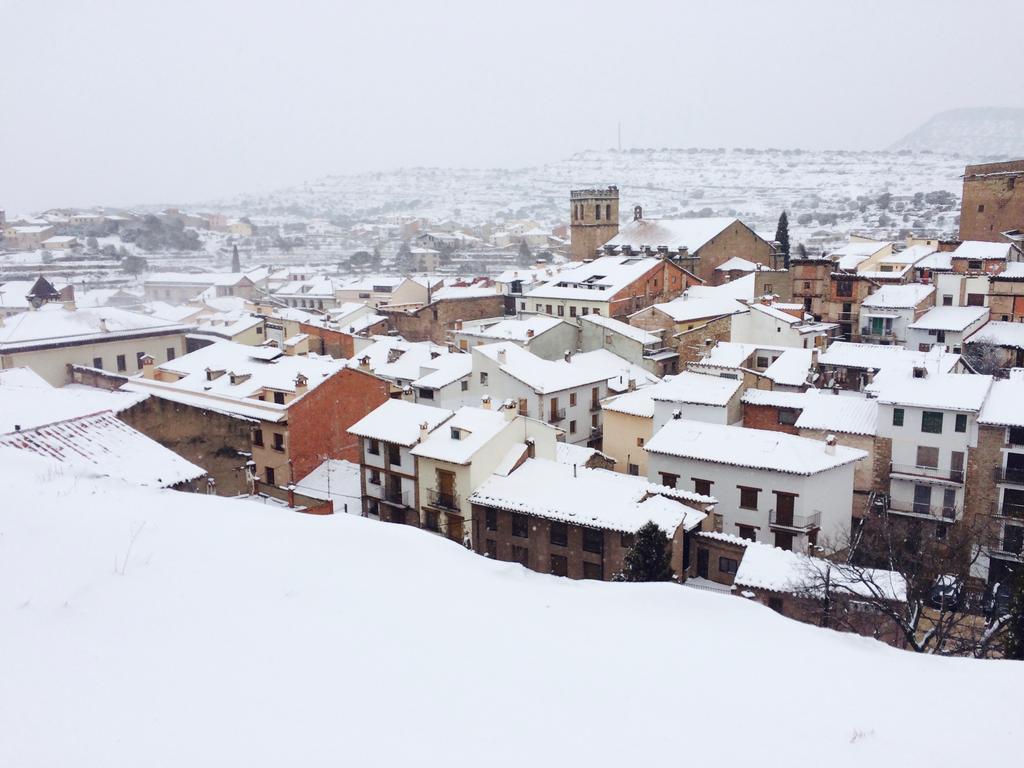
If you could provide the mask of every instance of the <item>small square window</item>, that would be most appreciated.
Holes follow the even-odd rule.
[[[719,557],[719,571],[722,573],[735,575],[738,569],[738,561],[732,558],[723,557]]]
[[[491,531],[497,531],[498,529],[497,510],[493,509],[487,509],[485,515],[485,520],[486,530]]]
[[[485,371],[481,371],[479,375],[479,380],[481,385],[487,385],[488,381],[488,373]]]
[[[941,434],[943,425],[943,415],[941,412],[927,411],[923,411],[922,417],[921,431],[925,433]]]
[[[525,515],[515,514],[514,513],[512,523],[512,535],[515,537],[524,538],[528,538],[529,534],[529,526],[528,519]]]
[[[557,546],[568,546],[568,527],[566,523],[552,522],[550,525],[550,544]]]
[[[598,529],[583,528],[583,550],[588,553],[599,554],[603,554],[604,536],[603,531]]]
[[[758,506],[758,497],[759,489],[744,487],[739,487],[740,493],[740,499],[739,506],[744,509],[757,510]]]
[[[469,384],[468,380],[464,380],[462,381],[461,382],[461,391],[466,392],[469,388]]]
[[[637,437],[636,440],[636,444],[639,448],[644,446],[644,438],[642,437]]]
[[[577,430],[577,425],[576,427],[577,422],[574,420],[570,420],[569,426],[569,430],[570,434],[575,434]]]
[[[566,556],[560,555],[550,555],[550,574],[564,577],[568,575],[568,561]]]

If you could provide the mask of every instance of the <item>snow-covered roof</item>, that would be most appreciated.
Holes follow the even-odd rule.
[[[434,430],[412,450],[413,455],[456,464],[467,464],[471,462],[475,454],[510,424],[503,411],[465,406],[455,412],[454,416],[445,422],[442,428]]]
[[[1008,262],[1003,272],[990,276],[990,279],[998,279],[1002,278],[1011,279],[1019,279],[1024,278],[1024,262]]]
[[[605,459],[614,461],[615,460],[595,448],[559,441],[555,444],[556,450],[555,460],[560,463],[570,465],[585,466],[595,455],[600,456]]]
[[[851,242],[831,252],[831,256],[837,263],[840,269],[849,271],[856,269],[859,264],[867,260],[882,250],[893,245],[889,242],[871,241],[869,242]]]
[[[1024,323],[1003,321],[990,321],[965,339],[967,343],[985,342],[1001,346],[1024,349]]]
[[[264,321],[261,316],[242,310],[217,313],[197,319],[196,332],[215,336],[230,339],[241,333],[262,325]]]
[[[702,285],[692,285],[682,295],[692,298],[730,298],[742,300],[747,300],[754,297],[755,285],[755,274],[748,274],[741,277],[716,286]]]
[[[742,381],[688,371],[684,371],[668,380],[605,399],[601,409],[646,418],[653,418],[655,411],[655,401],[725,407],[742,387]]]
[[[573,268],[567,268],[552,279],[532,289],[526,294],[527,298],[574,299],[600,302],[609,300],[617,293],[660,264],[660,259],[652,257],[620,256],[604,256],[589,262],[584,262]]]
[[[419,388],[438,389],[453,383],[470,375],[472,371],[472,355],[463,353],[445,353],[421,364],[421,374],[419,378],[412,381],[412,386]]]
[[[29,451],[52,460],[87,470],[101,476],[107,476],[138,484],[166,488],[204,476],[207,472],[119,420],[108,411],[53,422],[33,428],[0,435],[0,446]]]
[[[642,478],[606,470],[581,467],[543,459],[529,459],[506,476],[493,475],[476,489],[469,499],[473,503],[587,527],[634,533],[651,519],[670,536],[681,524],[688,530],[698,525],[706,516],[705,509],[716,503],[715,498],[653,484]]]
[[[757,542],[746,541],[743,555],[734,578],[734,584],[739,587],[747,587],[785,593],[812,594],[818,589],[826,567],[826,561],[803,554]],[[850,596],[873,597],[879,595],[898,601],[905,600],[906,582],[898,572],[865,569],[856,573],[866,573],[870,586],[865,585],[859,576],[852,572],[853,566],[841,566],[830,570],[830,587],[839,593]]]
[[[446,286],[433,291],[431,295],[431,301],[472,298],[493,296],[500,295],[497,286],[467,285],[469,286]]]
[[[619,320],[601,315],[587,315],[579,318],[582,324],[589,323],[601,326],[607,330],[614,332],[645,345],[660,343],[660,337],[641,328],[627,324]]]
[[[671,302],[660,303],[653,305],[655,309],[671,317],[673,321],[678,323],[717,317],[745,312],[749,311],[748,307],[730,296],[707,296],[691,295],[689,291]]]
[[[168,384],[177,389],[240,398],[255,398],[265,389],[296,392],[296,379],[300,374],[306,378],[307,391],[313,390],[328,377],[344,369],[346,361],[321,356],[285,355],[278,349],[269,346],[257,347],[229,341],[221,341],[156,366],[156,373],[159,383]]]
[[[451,410],[395,399],[390,399],[347,429],[351,434],[361,437],[375,439],[408,447],[415,445],[421,439],[421,425],[425,423],[430,431],[453,416]]]
[[[882,404],[961,411],[980,412],[993,380],[991,376],[964,374],[937,374],[921,378],[905,377],[888,380],[878,388],[878,402]]]
[[[790,348],[783,351],[781,355],[764,370],[762,375],[779,385],[792,386],[802,386],[807,384],[809,374],[813,365],[813,351],[809,349],[795,348]]]
[[[844,446],[834,446],[834,451],[829,453],[824,442],[780,432],[715,424],[673,418],[645,445],[647,452],[728,465],[800,475],[811,475],[830,470],[859,460],[867,456],[867,452]]]
[[[952,253],[952,258],[976,260],[1006,260],[1009,256],[1013,246],[1009,242],[963,241]]]
[[[685,247],[692,254],[712,240],[731,225],[739,220],[733,217],[714,217],[710,218],[666,219],[640,219],[631,221],[621,227],[617,235],[605,244],[616,247],[629,246],[635,249],[666,247],[672,252]]]
[[[37,310],[32,310],[6,318],[0,328],[0,351],[11,352],[32,348],[42,344],[55,345],[102,340],[123,337],[142,337],[175,333],[184,333],[189,327],[138,313],[111,307],[103,307],[79,309],[67,309],[61,304],[52,303],[44,305]]]
[[[562,319],[545,315],[528,315],[521,318],[505,319],[485,325],[481,324],[466,325],[460,332],[475,337],[525,342],[565,323]]]
[[[832,343],[825,352],[820,354],[818,359],[819,365],[881,370],[892,368],[909,371],[915,367],[926,367],[934,372],[946,373],[953,369],[960,359],[960,355],[938,351],[925,352],[907,349],[897,345],[888,345],[866,344],[836,341]]]
[[[347,504],[350,512],[357,512],[361,510],[361,486],[360,465],[346,460],[328,459],[323,462],[311,472],[299,480],[295,485],[298,492],[304,495],[331,501],[337,514],[342,512]]]
[[[55,422],[71,419],[104,411],[118,413],[146,399],[145,394],[139,394],[107,390],[80,385],[73,385],[62,388],[54,388],[29,368],[0,369],[0,433],[15,431],[16,427],[24,430]]]
[[[915,308],[935,292],[934,286],[917,283],[884,285],[862,301],[862,307],[873,308],[900,309],[905,308]]]
[[[601,349],[572,355],[570,359],[546,360],[512,343],[501,342],[475,346],[471,353],[483,355],[495,361],[503,372],[522,382],[539,394],[546,394],[594,384],[603,381],[613,390],[625,391],[631,378],[638,386],[659,381],[655,375],[607,350]]]
[[[994,381],[983,406],[978,419],[979,423],[991,426],[1014,427],[1024,427],[1024,380],[1011,378],[1011,379]]]
[[[731,271],[756,272],[761,265],[739,257],[732,257],[716,267],[716,271],[721,271],[726,272]]]
[[[811,391],[801,394],[803,400],[799,407],[803,410],[794,425],[798,428],[859,435],[875,435],[877,431],[878,409],[878,401],[873,398],[839,395],[821,391]]]
[[[741,398],[741,403],[756,406],[767,406],[798,409],[804,407],[806,393],[778,390],[763,390],[750,388],[745,391]]]
[[[920,259],[914,266],[918,269],[923,269],[943,271],[947,271],[952,270],[952,252],[944,252],[936,251]]]
[[[988,307],[968,306],[939,306],[931,309],[915,321],[907,325],[908,328],[918,330],[932,330],[961,331],[965,330],[973,324],[988,317],[989,311]]]
[[[906,248],[900,251],[883,258],[882,262],[886,264],[902,264],[910,266],[916,264],[922,259],[936,252],[936,247],[923,244],[918,244]]]

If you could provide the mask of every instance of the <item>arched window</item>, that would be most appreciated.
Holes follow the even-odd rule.
[[[601,220],[601,209],[600,204],[596,204],[598,205],[595,205],[595,217],[597,221]]]
[[[605,209],[605,219],[608,221],[612,220],[611,219],[611,208],[610,204],[606,204]]]

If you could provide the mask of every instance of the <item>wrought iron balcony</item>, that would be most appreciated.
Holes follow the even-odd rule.
[[[427,489],[427,504],[432,507],[445,510],[456,511],[460,511],[460,502],[458,494],[451,492],[443,492],[436,489]]]
[[[390,505],[402,507],[410,507],[411,492],[392,488],[385,488],[381,500]]]
[[[995,467],[993,470],[993,476],[996,483],[1006,483],[1024,485],[1024,469]]]
[[[960,517],[960,508],[956,506],[935,506],[908,501],[894,500],[890,498],[888,502],[887,511],[891,513],[933,519],[939,521],[953,522]]]
[[[809,515],[798,515],[791,513],[780,513],[776,510],[772,509],[769,514],[769,525],[776,527],[802,531],[809,531],[820,527],[820,522],[821,512],[815,512]]]
[[[564,420],[566,416],[566,412],[565,408],[560,408],[556,409],[550,409],[548,416],[548,423],[556,423]]]
[[[942,480],[960,484],[964,483],[964,471],[945,468],[932,467],[913,465],[891,463],[890,468],[890,473],[894,475],[903,475],[918,478],[924,478]]]
[[[1024,519],[1024,504],[1018,504],[1006,502],[994,502],[992,505],[992,514],[996,516],[1016,519],[1020,520]]]

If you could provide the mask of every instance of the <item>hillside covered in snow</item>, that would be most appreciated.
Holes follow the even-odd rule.
[[[698,764],[818,766],[964,766],[986,754],[998,761],[1018,752],[1021,729],[1018,701],[1024,664],[915,656],[869,640],[798,624],[739,598],[672,585],[577,582],[531,573],[517,565],[492,563],[422,531],[349,516],[312,517],[236,500],[128,487],[112,480],[56,473],[31,456],[3,451],[0,499],[0,766],[225,766],[576,765],[599,766]]]
[[[957,154],[944,155],[889,152],[825,151],[691,148],[584,151],[559,162],[519,169],[474,169],[404,168],[387,172],[324,177],[270,193],[214,202],[208,205],[246,215],[323,217],[358,222],[390,217],[416,216],[441,221],[452,220],[469,226],[525,217],[547,226],[569,222],[569,189],[615,185],[621,190],[620,216],[628,222],[636,205],[642,206],[646,217],[734,216],[773,235],[780,212],[788,210],[795,242],[837,241],[851,231],[893,238],[904,229],[934,235],[952,235],[956,231],[963,166],[974,159]]]
[[[1015,159],[1024,156],[1024,109],[990,107],[956,109],[939,113],[889,147],[891,151],[907,150],[959,155],[969,159],[972,163],[994,160]]]

